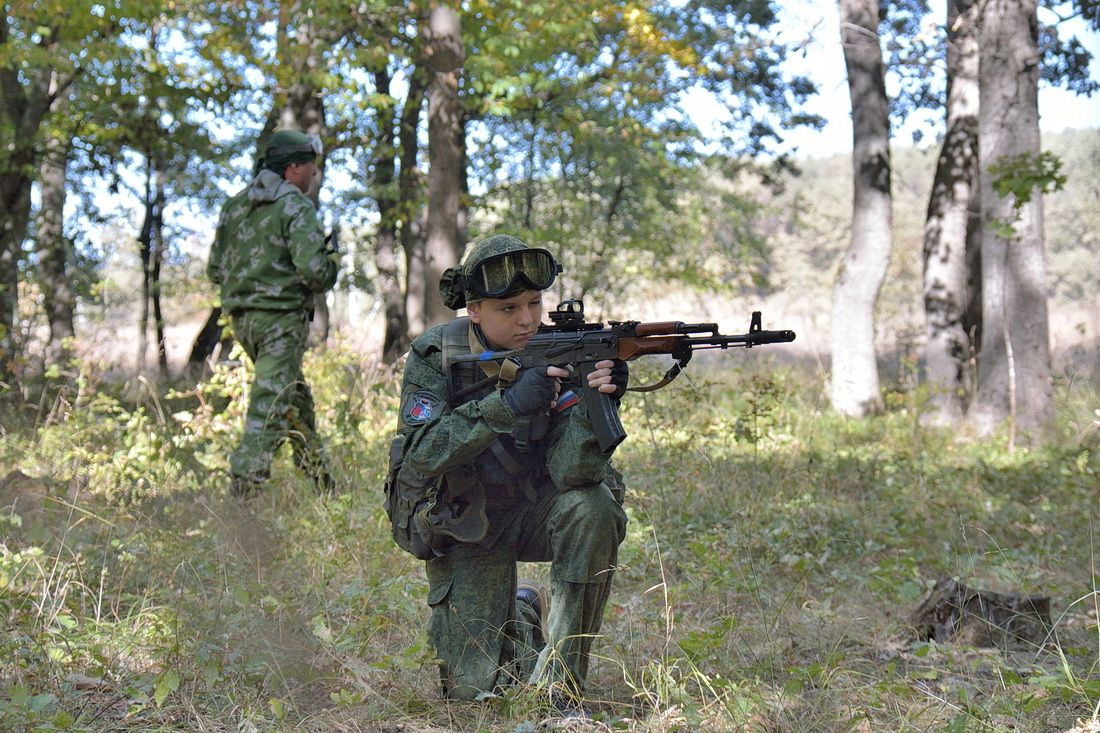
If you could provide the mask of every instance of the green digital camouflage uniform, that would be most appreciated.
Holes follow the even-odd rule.
[[[621,504],[621,483],[596,441],[585,414],[583,401],[551,418],[547,435],[526,453],[517,452],[510,436],[517,418],[493,384],[452,409],[447,403],[447,384],[442,365],[443,326],[435,326],[413,343],[404,372],[399,433],[404,434],[404,465],[426,475],[447,477],[444,492],[483,491],[486,496],[487,531],[479,543],[452,543],[441,555],[426,562],[431,612],[429,639],[441,661],[443,695],[468,701],[500,690],[516,680],[546,680],[577,696],[583,692],[591,646],[598,633],[626,523]],[[551,600],[544,647],[536,659],[521,639],[531,618],[516,620],[517,561],[550,561]],[[507,470],[490,448],[496,440],[522,468],[522,478]]]
[[[233,333],[253,362],[255,371],[242,441],[230,457],[230,472],[234,478],[257,483],[267,478],[274,452],[285,439],[291,439],[296,463],[316,479],[328,480],[327,458],[315,429],[314,402],[302,372],[302,358],[306,348],[313,297],[333,287],[337,274],[336,262],[326,245],[314,206],[299,189],[271,170],[260,170],[248,187],[228,200],[222,210],[206,273],[220,287],[222,308],[231,315]]]

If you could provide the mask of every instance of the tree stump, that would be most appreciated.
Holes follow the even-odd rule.
[[[940,578],[929,596],[914,613],[911,622],[920,640],[962,644],[980,647],[1037,647],[1045,642],[1051,628],[1051,601],[1049,597],[1014,593],[1004,593],[970,588],[952,578]]]

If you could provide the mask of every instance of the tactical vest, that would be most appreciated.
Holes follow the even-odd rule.
[[[391,521],[392,535],[397,545],[420,559],[426,560],[443,554],[453,542],[479,543],[488,532],[485,491],[479,484],[475,467],[465,467],[441,476],[426,476],[403,464],[405,436],[398,434],[391,443],[388,470],[384,489],[387,515]],[[515,376],[516,369],[502,369],[493,362],[474,362],[452,363],[455,356],[472,353],[481,346],[472,338],[468,317],[454,319],[444,327],[442,342],[442,364],[447,380],[447,403],[451,409],[465,402],[483,396],[495,383],[510,383]],[[498,437],[490,446],[490,450],[529,502],[537,501],[535,482],[545,477],[545,470],[533,472],[524,468]]]
[[[464,362],[454,363],[454,357],[473,353],[486,348],[475,340],[468,317],[456,317],[445,325],[442,336],[442,365],[447,381],[447,401],[451,410],[471,399],[477,399],[483,396],[487,388],[495,383],[497,387],[507,386],[515,380],[518,369],[511,361],[501,365],[491,361]],[[509,451],[499,437],[490,445],[490,450],[509,474],[515,477],[529,500],[534,501],[536,497],[532,481],[543,476],[532,476]],[[548,426],[548,417],[542,415],[520,420],[522,429],[536,440],[545,436]]]

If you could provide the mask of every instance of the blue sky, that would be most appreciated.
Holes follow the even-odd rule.
[[[850,106],[843,57],[839,39],[839,22],[837,4],[830,0],[780,0],[783,40],[793,41],[812,36],[804,55],[789,58],[789,71],[809,77],[818,83],[819,93],[806,105],[807,111],[820,115],[828,122],[821,131],[799,130],[789,132],[785,140],[801,155],[820,157],[851,150]],[[1064,129],[1100,126],[1100,92],[1089,98],[1077,96],[1063,89],[1042,85],[1039,92],[1040,125],[1043,132],[1057,132]],[[1065,23],[1066,31],[1077,35],[1093,55],[1090,76],[1100,82],[1100,34],[1088,31],[1081,21]],[[693,95],[689,103],[689,111],[704,128],[722,114],[719,103],[700,94]],[[895,139],[902,145],[912,144],[913,125],[898,125],[894,132]],[[939,19],[945,16],[945,0],[931,0],[932,18]],[[1053,19],[1046,13],[1040,19],[1049,22]]]

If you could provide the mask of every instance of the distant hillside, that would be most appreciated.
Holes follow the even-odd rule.
[[[1043,144],[1063,160],[1068,182],[1062,191],[1044,197],[1048,282],[1052,311],[1052,332],[1056,348],[1095,340],[1100,332],[1100,140],[1100,129],[1087,129],[1046,136]],[[809,158],[798,161],[802,174],[789,180],[781,195],[758,193],[768,204],[761,231],[770,245],[773,268],[768,275],[773,289],[813,311],[828,310],[830,292],[840,254],[848,244],[851,212],[851,159],[846,153],[824,158]],[[894,243],[889,271],[879,301],[879,339],[886,348],[896,345],[906,352],[923,340],[922,271],[922,228],[938,149],[899,147],[893,149]]]

